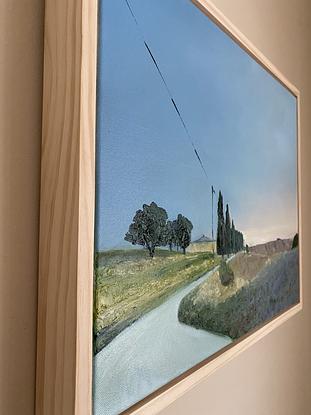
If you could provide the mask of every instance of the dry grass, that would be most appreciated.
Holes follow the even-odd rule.
[[[234,295],[244,286],[248,285],[248,281],[244,279],[239,277],[235,277],[234,282],[227,286],[223,286],[220,281],[219,275],[219,271],[217,269],[208,279],[208,280],[201,284],[200,289],[197,290],[197,295],[194,301],[194,305],[195,304],[208,298],[211,304],[216,305],[224,301],[228,298]]]
[[[262,254],[253,253],[249,254],[241,252],[236,255],[230,262],[230,266],[233,271],[236,278],[241,278],[247,280],[251,280],[255,278],[258,274],[261,269],[270,264],[272,260],[270,256]]]
[[[218,265],[219,259],[210,253],[184,254],[159,249],[153,259],[149,258],[146,250],[124,250],[103,252],[98,255],[98,267],[95,271],[96,281],[94,319],[94,330],[99,340],[96,350],[100,349],[122,330],[142,315],[161,303],[176,290],[194,280]]]
[[[217,272],[183,298],[179,307],[178,316],[179,320],[194,327],[223,334],[235,339],[243,335],[299,301],[299,290],[298,249],[277,254],[266,261],[257,261],[257,255],[254,262],[254,254],[244,256],[242,260],[238,260],[235,265],[239,264],[246,269],[245,261],[248,261],[252,271],[261,263],[262,265],[252,279],[236,277],[234,283],[227,287],[222,286]]]

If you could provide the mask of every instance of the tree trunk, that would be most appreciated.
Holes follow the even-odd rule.
[[[149,245],[150,244],[146,242],[146,246],[148,250],[149,254],[149,255],[152,259],[154,255],[154,249],[153,247]]]
[[[186,248],[183,247],[182,250],[183,248],[183,253],[185,256],[186,252]]]
[[[170,243],[169,246],[169,250],[172,251],[172,243]]]
[[[153,258],[155,253],[155,247],[153,246],[152,245],[149,249],[149,254],[151,258]]]

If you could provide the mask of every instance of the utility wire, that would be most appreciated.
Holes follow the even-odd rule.
[[[143,33],[139,26],[138,21],[134,13],[132,8],[129,3],[129,0],[125,0],[126,3],[132,17],[137,27],[138,32],[143,42],[146,49],[152,60],[163,83],[170,99],[177,114],[179,118],[186,133],[188,139],[194,151],[196,157],[203,171],[205,176],[208,181],[208,176],[205,168],[188,129],[179,109],[175,101],[166,81],[154,56],[143,35]],[[215,191],[213,185],[211,185],[212,195],[212,237],[214,240],[213,217],[213,202]]]
[[[190,143],[194,151],[195,155],[198,160],[201,167],[208,181],[208,176],[205,168],[202,161],[196,148],[193,140],[187,127],[181,114],[170,90],[165,79],[155,58],[143,35],[142,31],[139,26],[137,19],[130,5],[128,0],[125,1],[130,12],[137,27],[138,31],[147,50],[154,64],[167,92],[175,110],[182,124],[187,136]]]

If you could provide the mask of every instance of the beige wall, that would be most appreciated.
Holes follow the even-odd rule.
[[[221,369],[193,390],[164,410],[160,415],[182,415],[195,414],[218,415],[311,415],[311,256],[309,252],[311,245],[311,194],[310,190],[311,168],[311,47],[311,4],[309,0],[214,0],[215,5],[219,7],[225,14],[301,91],[302,145],[302,166],[303,172],[302,185],[303,195],[302,199],[303,221],[303,255],[304,311],[267,336],[257,344]]]
[[[43,7],[43,0],[0,0],[0,415],[32,415],[34,411],[34,401],[36,326],[37,264],[39,188],[40,170],[40,146],[41,112]]]
[[[0,0],[0,251],[0,414],[11,415],[33,415],[34,408],[37,260],[40,150],[42,53],[43,0]],[[311,169],[308,165],[308,160],[311,156],[311,74],[311,24],[311,9],[309,0],[214,0],[216,4],[250,39],[302,92],[302,129],[303,205],[304,227],[303,231],[304,311],[267,336],[256,345],[225,366],[197,387],[163,411],[162,415],[204,414],[219,415],[311,415],[311,258],[307,250],[311,243],[311,197],[307,194],[310,187]]]

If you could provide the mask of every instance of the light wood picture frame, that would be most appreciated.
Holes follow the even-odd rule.
[[[39,262],[36,409],[37,415],[92,415],[92,376],[93,296],[95,184],[96,91],[98,0],[46,0],[45,28],[43,124],[42,131],[42,155]],[[300,244],[299,254],[300,270],[300,302],[272,320],[199,364],[135,405],[126,413],[145,414],[155,414],[188,391],[227,362],[248,348],[302,309],[302,281],[301,258],[303,249]],[[280,72],[209,0],[192,0],[192,2],[297,98],[298,180],[299,235],[301,235],[300,168],[300,92]]]

